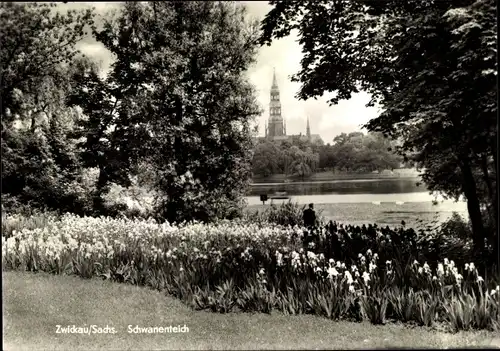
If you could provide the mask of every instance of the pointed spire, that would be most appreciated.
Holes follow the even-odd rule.
[[[278,88],[276,76],[276,71],[274,67],[273,70],[273,77],[272,88]]]
[[[309,117],[307,117],[307,121],[306,132],[307,137],[310,138],[311,134],[310,135],[310,130]]]

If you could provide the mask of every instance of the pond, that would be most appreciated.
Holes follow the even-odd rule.
[[[321,212],[328,219],[356,225],[375,223],[380,225],[399,226],[402,220],[406,221],[407,226],[420,227],[434,226],[441,223],[451,216],[454,211],[468,219],[466,201],[455,202],[451,200],[444,200],[441,196],[435,197],[428,192],[424,185],[417,185],[419,178],[397,178],[395,179],[361,180],[351,180],[316,182],[253,184],[247,198],[249,210],[262,209],[270,204],[269,200],[264,206],[260,200],[260,194],[266,194],[270,197],[277,192],[286,192],[292,202],[296,202],[304,205],[314,202],[316,210]],[[273,200],[274,204],[289,200]],[[437,203],[432,202],[437,199]]]

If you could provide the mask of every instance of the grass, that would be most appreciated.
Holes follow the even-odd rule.
[[[295,316],[286,316],[278,313],[269,315],[259,314],[218,314],[192,310],[177,299],[149,289],[94,279],[88,280],[70,276],[58,276],[17,272],[3,272],[4,330],[4,350],[39,350],[43,349],[76,350],[200,349],[345,349],[401,347],[423,347],[440,348],[463,347],[500,347],[500,340],[496,334],[483,331],[452,334],[428,330],[423,328],[406,328],[401,325],[376,326],[366,323],[333,322],[324,318],[307,315]],[[84,326],[82,325],[114,326],[118,333],[97,335],[55,334],[57,324]],[[142,326],[185,325],[189,326],[189,334],[127,334],[128,324]]]

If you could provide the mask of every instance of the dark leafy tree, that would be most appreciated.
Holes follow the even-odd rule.
[[[72,11],[65,15],[52,13],[52,5],[3,3],[0,6],[0,69],[1,83],[0,90],[2,122],[2,191],[6,196],[6,200],[13,200],[7,209],[14,209],[20,205],[25,207],[84,213],[86,208],[85,199],[81,197],[75,185],[78,181],[80,169],[76,146],[67,138],[67,134],[72,125],[76,112],[65,105],[65,96],[71,87],[68,78],[68,64],[76,53],[75,44],[84,34],[83,27],[92,24],[92,11],[78,12]]]
[[[282,156],[280,148],[274,143],[269,142],[265,143],[259,144],[255,147],[253,154],[252,165],[252,171],[254,175],[259,176],[266,177],[280,172],[279,165]]]
[[[247,23],[242,7],[231,3],[217,2],[155,2],[143,3],[127,2],[117,17],[105,21],[103,30],[96,32],[96,38],[117,57],[103,89],[95,89],[95,94],[105,90],[109,97],[104,96],[102,101],[107,101],[104,111],[110,111],[111,101],[118,101],[109,123],[119,129],[119,133],[113,133],[107,153],[119,149],[121,155],[134,153],[154,169],[158,216],[171,221],[190,219],[210,220],[238,206],[249,178],[251,139],[250,124],[258,112],[253,89],[243,74],[254,59],[256,50],[257,26]],[[88,109],[96,114],[95,122],[102,121],[109,114],[100,112],[99,104]],[[134,135],[139,129],[143,138],[133,137],[141,144],[131,143],[127,135]],[[125,167],[114,168],[110,167],[107,177]],[[132,165],[134,160],[117,157]],[[103,156],[103,160],[111,161],[110,156]],[[93,137],[90,148],[98,139]],[[100,100],[93,98],[93,104]]]
[[[102,213],[106,211],[104,203],[104,195],[108,192],[110,183],[115,183],[126,187],[131,184],[131,176],[143,153],[142,141],[149,136],[141,123],[143,118],[133,101],[141,98],[140,92],[135,89],[133,81],[126,85],[122,84],[113,72],[103,79],[100,75],[98,66],[90,60],[85,58],[80,58],[74,62],[72,73],[73,89],[66,102],[71,106],[78,106],[82,109],[83,117],[78,120],[72,134],[73,139],[77,141],[81,150],[80,157],[85,168],[97,168],[99,172],[95,191],[93,195],[93,207],[96,213]]]

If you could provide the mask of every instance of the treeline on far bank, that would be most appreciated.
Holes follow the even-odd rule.
[[[258,141],[254,148],[252,163],[252,173],[255,178],[264,178],[283,173],[285,177],[306,179],[317,173],[322,172],[359,174],[398,169],[405,165],[403,157],[396,153],[397,147],[397,142],[384,137],[382,133],[372,132],[365,134],[361,132],[352,132],[348,134],[342,133],[334,138],[332,143],[325,144],[321,139],[313,141],[302,140],[298,138],[293,138],[281,141],[263,140]]]

